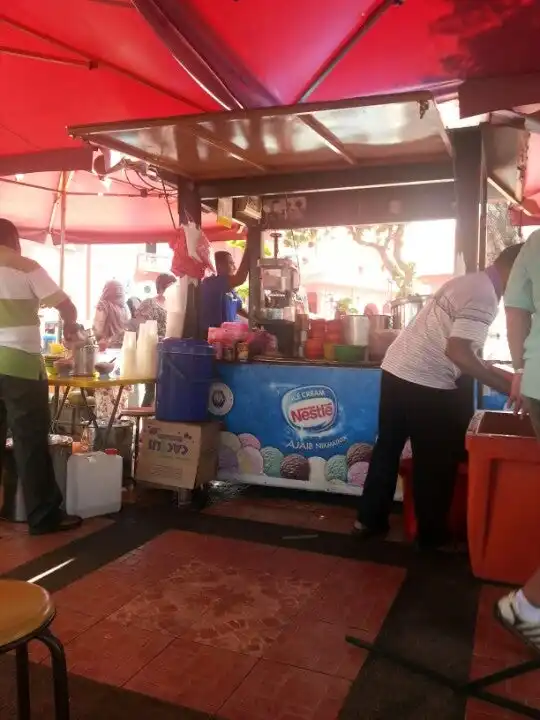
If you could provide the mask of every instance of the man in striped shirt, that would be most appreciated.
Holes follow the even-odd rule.
[[[399,335],[389,348],[382,364],[378,435],[360,503],[355,532],[364,537],[387,533],[388,520],[395,492],[401,454],[409,437],[413,455],[413,494],[418,527],[417,541],[421,547],[439,547],[447,541],[446,520],[451,503],[458,464],[465,456],[465,437],[471,410],[461,401],[457,381],[463,373],[506,394],[510,389],[508,381],[483,362],[478,356],[487,338],[489,327],[496,316],[512,265],[521,249],[521,245],[508,247],[486,271],[454,278],[443,286]]]
[[[17,228],[8,220],[0,218],[0,452],[0,463],[5,449],[7,429],[11,431],[13,438],[13,449],[17,470],[22,486],[30,534],[41,534],[71,529],[80,524],[80,518],[66,516],[61,510],[62,496],[56,482],[48,445],[50,420],[48,384],[41,355],[40,326],[38,312],[40,306],[57,308],[64,322],[64,336],[68,338],[76,333],[76,308],[68,297],[54,282],[39,264],[22,256]]]

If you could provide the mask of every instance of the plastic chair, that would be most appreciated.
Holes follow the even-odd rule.
[[[14,649],[16,658],[18,720],[31,720],[31,708],[29,676],[28,643],[32,640],[38,640],[47,647],[51,656],[54,688],[55,720],[69,720],[70,715],[68,681],[65,653],[62,644],[51,632],[49,627],[55,616],[55,607],[49,594],[40,586],[26,582],[11,580],[0,580],[0,651],[1,655]]]

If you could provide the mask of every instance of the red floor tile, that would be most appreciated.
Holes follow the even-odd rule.
[[[219,567],[228,567],[265,572],[271,566],[272,558],[276,551],[275,547],[268,545],[208,535],[206,543],[202,546],[197,554],[197,559]]]
[[[278,548],[267,565],[266,571],[277,577],[291,577],[317,583],[323,582],[335,568],[336,564],[336,559],[331,556],[285,548]]]
[[[150,585],[167,578],[182,567],[188,560],[155,549],[149,544],[133,551],[119,558],[107,566],[115,572],[119,578],[141,582]]]
[[[288,626],[265,654],[266,659],[281,662],[297,667],[351,680],[355,679],[368,653],[345,642],[345,635],[356,632],[340,625],[334,625],[318,621],[300,619],[298,622]]]
[[[112,685],[120,686],[128,681],[160,653],[171,641],[174,637],[166,633],[151,632],[125,627],[117,623],[102,621],[79,636],[66,646],[66,651],[69,671],[97,681]]]
[[[477,700],[470,700],[467,704],[466,716],[465,720],[523,720],[523,715],[519,715],[508,710]]]
[[[224,592],[228,592],[226,571],[193,561],[186,564],[182,570],[178,571],[170,578],[161,582],[130,601],[111,616],[111,620],[129,626],[135,626],[150,631],[164,630],[180,637],[199,619]]]
[[[200,533],[172,530],[164,533],[142,546],[139,550],[151,553],[155,553],[155,557],[166,555],[172,555],[183,560],[187,560],[195,558],[207,542],[208,536]]]
[[[87,614],[65,608],[58,612],[51,626],[51,630],[60,640],[65,645],[66,645],[98,622],[100,618],[96,618]],[[29,652],[30,660],[37,663],[42,661],[49,657],[49,652],[43,644],[37,641],[32,641],[29,645]]]
[[[322,584],[305,610],[305,616],[329,623],[357,629],[369,640],[374,640],[399,590],[405,576],[404,569],[370,563],[345,560],[337,560],[335,569]]]
[[[348,681],[309,671],[267,661],[260,661],[220,711],[219,715],[227,720],[336,720],[350,686]]]
[[[350,533],[356,514],[353,508],[327,505],[310,501],[297,502],[263,499],[253,499],[240,498],[220,503],[205,510],[208,514],[224,516],[301,528],[346,534]]]
[[[206,713],[215,713],[220,709],[248,674],[256,662],[254,658],[220,649],[207,647],[193,643],[177,640],[170,645],[131,680],[126,687],[134,691],[172,703],[182,705]]]
[[[237,576],[229,577],[229,594],[224,595],[208,609],[184,637],[190,640],[237,652],[261,656],[265,651],[279,636],[291,619],[299,612],[318,585],[292,578],[276,578],[267,574],[250,573],[239,571]]]
[[[517,638],[500,626],[493,616],[493,605],[501,596],[505,592],[498,588],[486,585],[482,590],[480,595],[474,646],[471,667],[471,677],[474,678],[489,674],[520,663],[535,657],[534,653]],[[489,687],[492,691],[536,708],[540,709],[540,670],[526,674]]]
[[[120,577],[114,570],[106,567],[90,574],[78,580],[54,594],[54,600],[59,610],[68,609],[82,612],[101,619],[116,611],[146,589],[149,585],[135,577],[128,579]]]
[[[22,523],[17,524],[0,521],[0,573],[8,572],[16,567],[36,559],[43,555],[105,528],[114,522],[106,518],[94,518],[85,521],[81,527],[72,531],[41,536],[29,536],[26,524]]]

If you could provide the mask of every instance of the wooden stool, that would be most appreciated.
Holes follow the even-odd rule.
[[[51,656],[54,687],[55,715],[56,720],[70,720],[68,681],[65,654],[62,644],[48,629],[55,615],[55,607],[48,593],[40,586],[25,582],[12,580],[0,580],[0,655],[15,649],[16,658],[18,713],[18,720],[30,720],[31,712],[29,677],[28,642],[32,640],[39,640],[48,648]]]
[[[155,416],[155,409],[151,407],[132,407],[126,409],[120,414],[120,418],[126,417],[127,418],[133,418],[135,421],[134,455],[133,464],[133,477],[135,480],[139,450],[140,428],[142,418],[151,418]]]

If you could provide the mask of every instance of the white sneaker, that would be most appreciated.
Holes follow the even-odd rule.
[[[511,632],[536,651],[540,653],[540,622],[530,622],[522,619],[519,614],[518,610],[516,592],[512,592],[499,600],[495,606],[495,616],[504,627]]]

